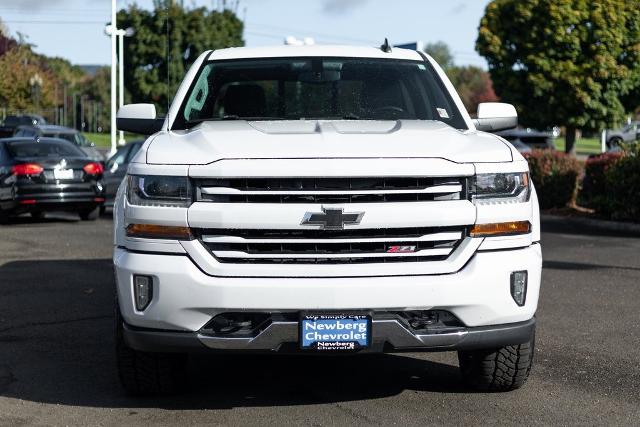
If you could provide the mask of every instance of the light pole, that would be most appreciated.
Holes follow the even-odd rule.
[[[117,29],[116,33],[119,39],[119,56],[118,60],[119,66],[119,109],[124,105],[124,67],[123,40],[125,36],[129,37],[133,36],[135,32],[134,32],[133,28],[128,28],[125,30],[121,29]],[[120,131],[118,145],[125,145],[124,132]]]
[[[121,29],[114,29],[113,24],[108,24],[105,28],[105,34],[109,35],[113,37],[114,35],[118,37],[118,96],[119,100],[118,107],[121,108],[124,104],[124,76],[123,43],[124,37],[129,37],[133,36],[135,32],[133,28]],[[120,130],[119,134],[118,145],[124,145],[126,141],[124,139],[124,132]],[[112,141],[112,151],[114,146]],[[112,135],[112,139],[116,138]],[[112,83],[114,80],[112,77]]]
[[[115,31],[111,31],[111,74],[110,78],[111,84],[111,133],[111,154],[116,153],[116,35]],[[116,0],[111,0],[111,23],[115,29],[116,27]]]

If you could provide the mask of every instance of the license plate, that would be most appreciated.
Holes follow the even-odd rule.
[[[57,179],[73,179],[74,175],[74,173],[73,169],[54,169],[54,178]]]
[[[300,344],[302,349],[308,349],[322,351],[334,351],[357,350],[369,347],[371,339],[371,318],[366,315],[324,314],[304,314],[300,321]]]

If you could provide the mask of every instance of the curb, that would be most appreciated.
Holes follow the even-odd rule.
[[[556,225],[574,225],[592,229],[593,230],[613,232],[623,234],[636,235],[640,235],[640,223],[619,222],[615,221],[578,217],[572,217],[547,214],[541,214],[540,216],[541,222]]]

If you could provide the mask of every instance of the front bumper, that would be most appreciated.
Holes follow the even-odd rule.
[[[530,342],[535,332],[535,317],[526,321],[502,325],[461,328],[454,332],[446,333],[414,333],[396,320],[372,320],[372,346],[361,352],[428,351],[453,351],[496,348]],[[298,322],[273,322],[255,337],[237,338],[212,337],[198,332],[180,332],[151,330],[123,325],[123,334],[125,341],[130,347],[140,351],[153,352],[168,352],[195,353],[216,351],[269,352],[298,352]]]
[[[458,272],[447,274],[377,277],[286,278],[264,277],[215,277],[206,274],[185,254],[137,253],[116,247],[114,259],[120,309],[125,323],[134,327],[196,333],[217,314],[234,311],[277,312],[324,311],[344,312],[368,310],[375,311],[440,310],[448,311],[458,318],[465,327],[500,325],[526,321],[534,317],[537,308],[542,262],[540,244],[534,244],[524,248],[494,251],[478,251]],[[153,279],[153,299],[143,313],[134,309],[133,274],[150,275]],[[510,278],[512,271],[528,270],[527,302],[521,307],[515,303],[510,293]]]

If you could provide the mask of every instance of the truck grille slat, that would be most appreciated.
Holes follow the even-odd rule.
[[[391,177],[389,178],[254,178],[208,179],[197,180],[198,201],[222,203],[363,203],[431,201],[436,200],[460,200],[463,196],[466,180],[461,178]]]
[[[200,230],[199,239],[219,262],[228,263],[321,263],[325,264],[336,263],[407,262],[438,260],[446,259],[455,249],[465,235],[464,227],[441,227],[435,228],[362,229],[348,230]]]

